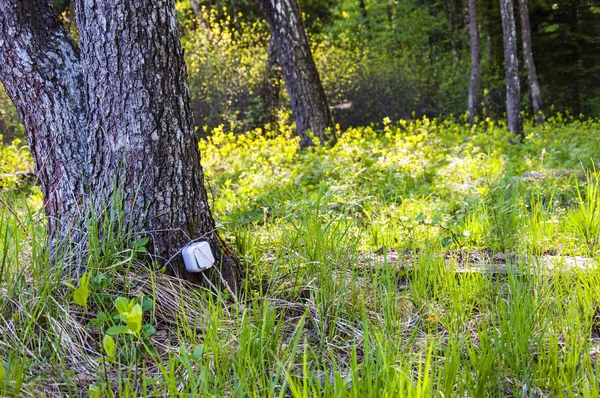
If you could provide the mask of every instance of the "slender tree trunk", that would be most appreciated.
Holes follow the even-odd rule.
[[[200,16],[201,14],[202,13],[200,4],[198,0],[190,0],[190,4],[192,8],[192,10],[196,16]]]
[[[366,4],[365,0],[359,0],[359,6],[362,18],[364,19],[366,24],[368,24],[367,17],[368,19],[368,12],[367,14]]]
[[[286,87],[290,97],[292,110],[296,123],[296,128],[301,138],[300,147],[305,147],[315,144],[307,132],[310,131],[323,143],[334,143],[336,138],[332,131],[326,132],[333,124],[328,104],[314,60],[312,56],[308,39],[302,19],[298,0],[259,0],[267,21],[270,26],[278,57],[282,70]]]
[[[276,122],[276,112],[279,106],[279,98],[281,75],[279,68],[273,37],[271,36],[268,47],[268,53],[266,65],[265,82],[265,113],[267,116],[268,123],[272,124]]]
[[[533,56],[531,41],[531,32],[527,0],[519,0],[519,9],[521,24],[521,31],[523,51],[523,55],[527,70],[528,81],[533,111],[535,115],[537,124],[543,125],[544,121],[542,110],[542,101],[540,87],[538,81],[536,69]]]
[[[456,63],[459,61],[458,55],[458,51],[456,42],[455,37],[456,25],[454,16],[455,14],[453,5],[451,1],[447,0],[444,2],[447,14],[449,25],[450,23],[450,37],[449,37],[451,44]]]
[[[3,119],[0,119],[0,135],[2,136],[2,140],[1,142],[5,144],[11,144],[9,143],[13,140],[12,134],[8,127],[6,123]]]
[[[470,40],[471,64],[471,68],[468,100],[469,124],[472,126],[475,122],[475,118],[478,114],[479,102],[479,91],[480,69],[480,46],[478,25],[477,16],[477,0],[468,0],[469,33]]]
[[[9,96],[16,107],[24,126],[35,163],[37,177],[43,193],[47,222],[47,228],[51,258],[55,255],[57,250],[68,251],[71,256],[85,251],[83,212],[83,197],[89,170],[86,126],[85,101],[82,70],[79,61],[79,51],[62,25],[49,2],[33,0],[1,0],[0,5],[0,77]],[[69,242],[69,247],[59,246],[58,242]]]
[[[197,17],[201,24],[202,28],[206,29],[210,29],[209,23],[208,23],[204,17],[202,10],[202,8],[198,0],[190,0],[190,4],[193,12],[196,17]]]
[[[234,288],[237,281],[237,259],[219,237],[208,204],[200,161],[198,141],[194,128],[182,48],[180,44],[175,13],[174,0],[130,0],[116,3],[91,0],[77,0],[77,17],[82,52],[81,61],[85,76],[85,91],[89,102],[88,113],[91,157],[91,181],[95,190],[95,209],[100,214],[109,210],[112,204],[122,196],[123,205],[121,211],[124,225],[134,231],[142,231],[152,237],[152,253],[160,262],[165,262],[190,241],[200,238],[209,242],[216,258],[222,261],[221,271],[226,281]],[[180,277],[186,274],[180,260],[171,264],[172,271]]]
[[[232,14],[233,12],[232,21],[233,26],[235,29],[235,31],[237,34],[240,28],[239,19],[239,7],[238,0],[233,0],[232,3]]]
[[[518,69],[517,40],[516,28],[515,24],[513,4],[512,0],[500,0],[501,11],[504,40],[504,53],[506,74],[507,106],[508,128],[512,132],[522,140],[524,137],[520,112],[520,86]]]
[[[582,109],[580,91],[580,86],[579,65],[580,61],[579,46],[579,30],[578,5],[578,0],[571,0],[569,4],[569,22],[570,32],[572,36],[572,40],[571,63],[573,67],[571,90],[573,108],[574,114],[578,116],[582,113]]]

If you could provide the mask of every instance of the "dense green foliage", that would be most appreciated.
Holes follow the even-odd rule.
[[[599,395],[600,281],[597,259],[600,242],[600,188],[595,160],[600,157],[600,123],[555,117],[544,128],[527,126],[523,145],[510,145],[505,128],[485,119],[473,130],[456,122],[421,119],[411,122],[385,120],[381,131],[368,127],[345,130],[335,148],[298,151],[297,139],[285,122],[272,131],[256,130],[242,135],[220,128],[200,143],[215,214],[249,271],[239,303],[223,292],[214,295],[210,287],[194,289],[142,264],[146,240],[124,233],[99,242],[90,236],[89,272],[76,281],[62,282],[60,272],[51,272],[43,250],[45,237],[39,190],[29,185],[4,184],[0,199],[0,395],[33,395],[148,396],[152,395],[245,396],[517,396],[567,395],[593,397]],[[18,145],[1,150],[2,165],[15,156]]]
[[[327,4],[328,9],[315,7],[316,2],[302,2],[315,58],[331,105],[352,102],[352,110],[334,110],[335,119],[343,128],[378,123],[386,116],[394,120],[422,115],[447,117],[463,115],[466,111],[470,61],[466,22],[466,1],[393,2],[376,0],[347,2],[337,0]],[[194,16],[187,1],[179,1],[180,20],[184,28],[183,41],[186,45],[196,111],[200,126],[216,127],[220,123],[235,122],[240,131],[261,126],[268,115],[264,98],[270,87],[265,77],[268,30],[253,2],[237,1],[235,9],[248,11],[234,18],[231,12],[233,3],[224,8],[206,4],[207,16],[198,21]],[[593,116],[599,113],[600,83],[598,70],[600,49],[600,7],[596,2],[566,1],[554,2],[530,1],[533,53],[539,76],[546,115],[553,115],[558,112]],[[482,56],[481,97],[483,115],[498,120],[503,118],[505,107],[503,40],[498,1],[481,0],[479,6],[480,36]],[[525,113],[531,113],[524,65],[521,71],[522,101]],[[275,89],[285,97],[281,80]],[[289,108],[283,99],[279,107]],[[215,105],[206,108],[207,102]]]
[[[566,0],[529,2],[533,46],[547,117],[545,126],[526,125],[525,141],[515,145],[502,122],[505,105],[502,34],[498,1],[479,0],[482,53],[482,114],[472,129],[464,122],[470,61],[464,1],[303,0],[302,6],[316,64],[331,105],[352,102],[351,109],[333,107],[339,138],[336,146],[299,150],[281,74],[268,72],[269,31],[254,0],[201,1],[202,13],[195,15],[189,2],[180,0],[177,7],[196,122],[204,138],[199,143],[213,212],[221,229],[238,254],[247,274],[238,299],[208,276],[202,288],[165,276],[164,265],[148,264],[146,248],[150,238],[108,227],[120,223],[119,202],[105,218],[88,215],[88,271],[74,280],[65,280],[61,265],[51,268],[47,255],[42,196],[31,175],[32,158],[20,139],[23,130],[6,94],[0,94],[0,240],[0,396],[149,396],[153,395],[244,396],[569,396],[597,397],[600,393],[600,181],[600,122],[580,116],[600,114],[600,7],[597,1]],[[68,28],[75,29],[68,0],[53,1]],[[528,92],[524,90],[522,101],[528,114]],[[100,240],[98,231],[117,231]]]
[[[416,116],[443,117],[464,115],[466,111],[470,61],[465,0],[390,1],[378,0],[343,1],[339,0],[305,0],[301,2],[318,69],[331,105],[352,102],[352,110],[333,109],[335,120],[343,127],[379,124],[385,116],[395,120]],[[272,82],[267,77],[268,28],[255,0],[226,0],[218,2],[198,2],[204,7],[202,16],[195,16],[188,0],[178,0],[177,6],[187,64],[197,128],[210,130],[223,123],[240,133],[276,120],[289,120],[289,104],[281,75]],[[546,115],[562,114],[596,116],[600,114],[600,10],[599,1],[565,0],[550,1],[531,0],[529,6],[532,30],[533,54],[538,72]],[[482,57],[481,103],[484,117],[502,121],[505,111],[503,40],[498,0],[479,0],[479,22]],[[15,112],[3,92],[0,96],[0,134],[11,139],[20,134]],[[71,30],[75,29],[67,1],[55,0],[55,6]],[[531,113],[524,66],[522,70],[522,101],[525,113]],[[275,105],[266,100],[268,95],[275,95]]]
[[[19,139],[13,140],[11,144],[5,145],[0,136],[0,190],[13,190],[19,188],[23,182],[23,177],[33,169],[33,162],[27,146]]]
[[[214,209],[219,220],[230,223],[237,228],[263,222],[265,210],[272,221],[293,222],[295,213],[306,211],[307,203],[320,204],[316,210],[324,217],[342,220],[353,228],[364,229],[367,239],[362,240],[361,249],[370,251],[392,246],[398,249],[413,249],[415,242],[442,242],[450,248],[458,249],[475,247],[495,251],[523,252],[545,250],[552,253],[595,255],[596,246],[588,247],[586,241],[573,230],[558,228],[572,224],[581,211],[577,197],[586,197],[582,183],[587,177],[595,179],[595,165],[592,160],[600,156],[598,123],[573,121],[563,127],[564,120],[560,117],[548,119],[549,128],[528,128],[529,133],[523,145],[509,145],[510,134],[488,118],[474,131],[453,122],[441,122],[424,118],[413,122],[401,121],[393,125],[385,119],[383,133],[369,127],[346,130],[334,149],[316,148],[300,153],[290,130],[279,130],[277,135],[259,130],[239,136],[217,129],[201,147],[206,152],[203,162],[215,196]],[[537,238],[525,239],[522,233],[532,228],[551,228],[551,241],[541,241]],[[536,215],[539,225],[531,225],[531,211],[542,212]],[[429,225],[432,219],[437,219],[436,227]],[[592,202],[590,211],[596,211]]]

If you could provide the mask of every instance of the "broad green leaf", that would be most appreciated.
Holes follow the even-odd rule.
[[[146,336],[151,336],[155,334],[156,332],[155,328],[151,325],[149,324],[145,324],[143,327],[143,335]]]
[[[105,322],[107,318],[105,313],[103,311],[99,311],[96,316],[96,319],[100,322]]]
[[[113,335],[129,333],[129,330],[127,326],[120,325],[118,326],[114,326],[108,329],[106,332],[107,335]]]
[[[3,366],[0,362],[0,384],[3,384],[5,376],[5,371]]]
[[[136,334],[140,332],[142,324],[142,307],[137,303],[133,308],[130,313],[127,314],[127,327],[129,331]]]
[[[115,301],[115,306],[119,313],[119,314],[123,315],[128,312],[129,312],[129,300],[123,297],[118,297]]]
[[[202,345],[197,345],[193,351],[193,354],[194,358],[199,359],[201,359],[204,349],[204,346]]]
[[[149,299],[144,299],[142,303],[142,310],[145,311],[146,311],[152,308],[153,302],[153,301]]]
[[[149,241],[149,237],[145,237],[139,239],[132,243],[134,244],[132,245],[135,250],[141,251],[145,251],[145,247]]]
[[[109,335],[108,334],[104,336],[103,342],[103,346],[105,351],[107,355],[110,360],[114,360],[115,356],[115,344],[113,338]]]
[[[87,309],[87,302],[89,295],[89,283],[90,277],[88,273],[84,273],[81,278],[79,283],[79,287],[74,291],[73,301],[78,305]]]
[[[104,275],[100,274],[98,274],[93,278],[91,280],[91,285],[93,289],[100,289],[102,286],[102,284],[105,279]]]

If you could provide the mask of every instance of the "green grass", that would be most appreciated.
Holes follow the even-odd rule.
[[[236,303],[206,287],[194,288],[144,267],[142,241],[129,242],[126,236],[112,236],[101,242],[91,239],[87,309],[75,302],[80,281],[63,281],[59,271],[51,271],[44,250],[44,222],[39,190],[12,178],[0,195],[0,396],[155,396],[159,395],[287,397],[447,396],[598,396],[600,388],[600,272],[597,261],[600,239],[600,189],[594,159],[600,159],[600,123],[566,120],[555,118],[543,128],[528,126],[525,143],[511,146],[503,127],[484,120],[474,131],[456,123],[424,120],[345,131],[336,147],[297,151],[297,141],[285,127],[278,133],[255,131],[239,137],[218,130],[200,145],[216,218],[248,271],[242,298]],[[113,334],[114,356],[102,342],[116,325],[128,332]],[[129,309],[114,306],[119,296],[134,300]],[[143,312],[139,329],[134,322],[137,303]],[[567,266],[577,261],[588,267]]]

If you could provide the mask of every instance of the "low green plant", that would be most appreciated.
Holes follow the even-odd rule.
[[[343,130],[335,147],[298,150],[298,140],[284,123],[279,131],[254,130],[242,135],[220,128],[200,144],[205,172],[212,188],[211,206],[224,234],[238,252],[247,276],[237,303],[207,286],[189,286],[144,263],[146,240],[123,226],[118,202],[102,217],[89,217],[88,271],[73,280],[65,280],[60,268],[49,267],[39,189],[25,185],[0,192],[0,396],[73,396],[85,391],[91,396],[434,396],[577,395],[593,397],[599,392],[598,351],[600,296],[594,229],[598,194],[592,159],[600,155],[596,140],[598,123],[561,124],[550,119],[545,128],[529,126],[523,146],[509,145],[504,129],[487,119],[473,129],[456,122],[424,119],[394,123],[386,119],[382,129],[368,127]]]
[[[600,189],[597,178],[597,174],[595,171],[586,173],[586,185],[582,191],[577,185],[577,205],[571,212],[570,217],[570,221],[576,237],[582,240],[585,245],[588,254],[594,255],[600,242]]]

